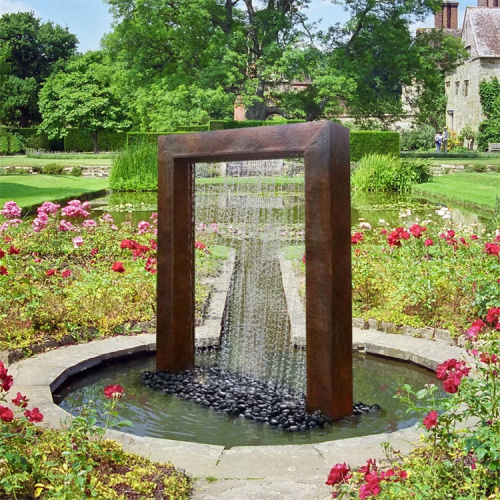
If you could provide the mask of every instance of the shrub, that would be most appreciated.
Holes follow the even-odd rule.
[[[467,331],[469,360],[448,359],[437,367],[436,374],[438,379],[443,381],[441,390],[435,383],[430,383],[422,390],[414,391],[408,384],[399,389],[396,395],[408,405],[409,409],[420,414],[421,427],[425,427],[426,431],[420,443],[405,458],[394,452],[388,445],[383,446],[390,465],[384,468],[370,459],[364,467],[352,471],[347,464],[337,463],[331,471],[327,483],[334,488],[334,498],[352,499],[377,497],[383,500],[397,499],[402,500],[418,499],[439,500],[447,498],[458,500],[487,499],[498,498],[500,461],[498,450],[500,446],[500,402],[498,398],[500,347],[497,328],[500,309],[492,307],[483,319],[475,320]]]
[[[354,188],[360,191],[387,191],[410,192],[412,184],[426,182],[430,177],[430,166],[429,162],[423,159],[410,159],[402,160],[398,157],[390,155],[373,154],[363,157],[360,162],[359,166],[354,172],[352,176],[352,184]]]
[[[399,156],[400,150],[400,136],[398,132],[372,131],[352,131],[350,135],[351,161],[358,161],[363,157],[370,154],[391,155]]]
[[[54,163],[49,163],[45,165],[44,165],[42,169],[42,173],[48,175],[60,175],[64,174],[64,166],[60,164]]]
[[[416,151],[424,149],[425,150],[432,146],[434,143],[435,132],[433,127],[429,125],[424,125],[418,128],[402,132],[401,135],[401,150],[406,151]]]
[[[221,176],[221,169],[219,163],[197,163],[195,170],[195,178],[213,178]]]
[[[141,191],[156,190],[158,186],[158,149],[156,143],[144,142],[140,142],[131,145],[114,159],[110,174],[110,186],[113,190],[124,191]]]
[[[83,171],[81,167],[75,166],[73,166],[69,174],[69,175],[77,177],[81,177],[83,175]]]
[[[69,129],[67,134],[64,138],[64,151],[92,152],[94,151],[93,144],[90,134],[86,131],[78,129]],[[98,142],[99,150],[106,151],[118,151],[124,148],[126,144],[127,137],[125,132],[103,131],[98,133]]]

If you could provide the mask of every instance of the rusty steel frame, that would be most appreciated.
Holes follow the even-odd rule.
[[[350,161],[348,129],[332,122],[309,123],[165,136],[159,136],[158,245],[157,351],[156,364],[157,370],[176,372],[194,368],[195,351],[194,190],[194,162],[255,160],[292,157],[305,157],[305,234],[306,256],[306,324],[307,410],[318,410],[336,420],[352,413],[352,343],[350,205]]]

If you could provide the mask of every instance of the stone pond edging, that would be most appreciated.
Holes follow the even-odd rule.
[[[370,458],[384,459],[381,442],[390,442],[395,449],[408,452],[419,439],[420,431],[413,427],[388,434],[379,434],[362,437],[343,439],[315,444],[271,446],[245,446],[228,449],[219,446],[136,436],[112,430],[107,431],[107,436],[122,444],[124,449],[150,458],[157,461],[169,461],[196,477],[213,477],[221,479],[297,479],[325,478],[333,464],[345,461],[353,466],[360,465]],[[18,391],[30,398],[30,405],[38,408],[45,415],[43,426],[59,429],[71,416],[53,402],[52,392],[62,385],[68,377],[99,365],[112,359],[154,351],[156,347],[155,334],[141,334],[136,336],[117,337],[64,347],[36,355],[8,366],[9,372],[14,378],[14,385],[7,396],[8,402]],[[382,332],[353,328],[353,347],[366,353],[412,362],[423,367],[433,370],[446,359],[459,357],[465,354],[464,350],[439,341],[432,341],[400,335],[389,335]]]

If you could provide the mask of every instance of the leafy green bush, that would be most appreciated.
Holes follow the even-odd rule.
[[[73,166],[69,174],[69,175],[77,177],[81,177],[83,175],[83,171],[81,167],[75,166]]]
[[[144,142],[138,142],[131,145],[114,159],[109,178],[110,182],[110,186],[113,190],[124,191],[141,191],[156,190],[158,186],[158,148],[156,143]]]
[[[42,173],[48,175],[60,175],[64,174],[64,166],[60,164],[54,163],[51,163],[44,165],[42,169]]]
[[[429,125],[424,125],[418,128],[401,132],[401,151],[412,151],[425,150],[431,147],[434,143],[435,132],[433,127]]]
[[[400,152],[400,136],[398,132],[374,131],[352,131],[350,134],[350,147],[351,161],[358,161],[366,155],[374,154],[399,156]]]
[[[429,162],[423,159],[409,159],[403,160],[398,157],[390,155],[372,154],[362,158],[352,176],[352,184],[355,189],[363,192],[374,191],[385,191],[410,192],[413,184],[425,182],[430,178],[430,166]]]
[[[301,123],[305,123],[305,120],[268,120],[264,121],[258,120],[243,120],[239,121],[233,120],[214,120],[210,121],[209,126],[209,130],[213,131],[218,130],[225,130],[256,127],[263,126],[269,126],[285,124]]]
[[[11,131],[11,130],[4,127],[0,127],[0,154],[18,154],[24,151],[25,146],[25,142],[24,138],[20,135]]]

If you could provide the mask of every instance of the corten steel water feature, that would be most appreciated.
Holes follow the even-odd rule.
[[[305,157],[305,233],[306,255],[306,333],[307,407],[310,412],[318,409],[335,420],[352,413],[351,245],[350,240],[350,161],[348,129],[332,122],[309,123],[165,136],[159,136],[158,251],[157,345],[156,364],[157,370],[175,372],[194,368],[195,350],[194,190],[194,162],[257,160],[292,157]]]

